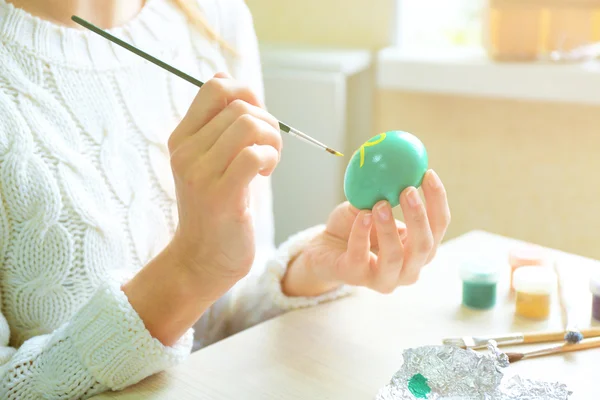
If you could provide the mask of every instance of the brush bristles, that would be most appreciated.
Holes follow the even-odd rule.
[[[460,338],[448,338],[450,339],[445,339],[443,340],[443,344],[449,346],[453,346],[462,348],[466,348],[467,347],[464,339]]]
[[[576,331],[569,331],[565,336],[565,341],[570,344],[576,344],[580,342],[584,338],[582,334],[580,332]]]
[[[521,360],[524,358],[524,354],[522,353],[506,353],[509,359],[509,363],[513,363]]]
[[[326,148],[326,151],[334,155],[339,156],[343,156],[343,154],[339,152],[329,148]]]

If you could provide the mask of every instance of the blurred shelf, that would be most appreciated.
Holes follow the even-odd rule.
[[[263,67],[266,68],[272,67],[304,70],[309,69],[313,71],[341,73],[348,76],[361,72],[370,67],[373,58],[370,51],[359,49],[355,50],[351,49],[335,49],[311,47],[293,47],[261,43],[260,48]]]
[[[502,63],[491,61],[480,51],[455,52],[430,54],[406,54],[395,48],[388,48],[378,52],[377,85],[380,89],[408,91],[518,99],[523,100],[574,103],[600,105],[600,62],[591,62],[579,64],[527,63]]]

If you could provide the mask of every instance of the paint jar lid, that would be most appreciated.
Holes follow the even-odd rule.
[[[486,283],[497,283],[498,280],[499,270],[498,266],[490,262],[476,261],[471,260],[463,263],[460,269],[460,273],[462,281]]]
[[[533,266],[526,266],[518,269],[514,272],[513,281],[514,288],[517,292],[521,292],[537,294],[550,294],[556,289],[557,278],[555,272],[551,269],[547,267]]]
[[[593,275],[590,281],[590,289],[592,293],[596,296],[600,296],[600,274],[597,274]]]
[[[513,248],[509,253],[509,258],[508,256],[509,263],[513,268],[517,267],[539,265],[543,265],[548,263],[548,255],[546,251],[541,247],[534,245],[523,245]]]

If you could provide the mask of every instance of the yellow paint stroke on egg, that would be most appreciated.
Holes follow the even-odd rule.
[[[365,152],[365,147],[369,147],[374,146],[380,143],[384,140],[386,139],[386,133],[381,133],[378,138],[377,138],[372,141],[368,141],[363,144],[360,148],[360,165],[361,169],[364,164]]]

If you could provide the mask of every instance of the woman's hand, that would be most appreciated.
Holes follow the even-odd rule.
[[[272,173],[279,161],[282,144],[278,121],[265,110],[251,90],[223,74],[217,74],[214,78],[203,85],[185,117],[170,137],[169,146],[178,202],[179,226],[170,247],[185,264],[213,278],[235,282],[247,274],[251,267],[255,254],[254,234],[249,204],[249,184],[258,174],[267,176]]]
[[[389,293],[401,285],[410,285],[418,280],[421,269],[432,260],[450,222],[450,213],[444,186],[435,172],[430,169],[424,178],[422,188],[426,201],[424,205],[416,188],[408,188],[400,195],[400,202],[406,224],[395,220],[389,202],[380,202],[370,211],[359,211],[346,202],[338,206],[330,215],[325,232],[314,239],[307,247],[290,265],[282,283],[283,291],[290,296],[315,296],[334,289],[342,284],[367,287],[382,293]]]
[[[249,271],[254,260],[255,250],[253,226],[249,206],[249,184],[258,174],[270,175],[278,163],[282,144],[277,120],[265,111],[251,90],[223,74],[218,74],[201,88],[186,115],[170,137],[169,146],[178,202],[179,224],[173,239],[167,247],[121,288],[151,334],[165,345],[171,346],[188,330],[215,301]]]

